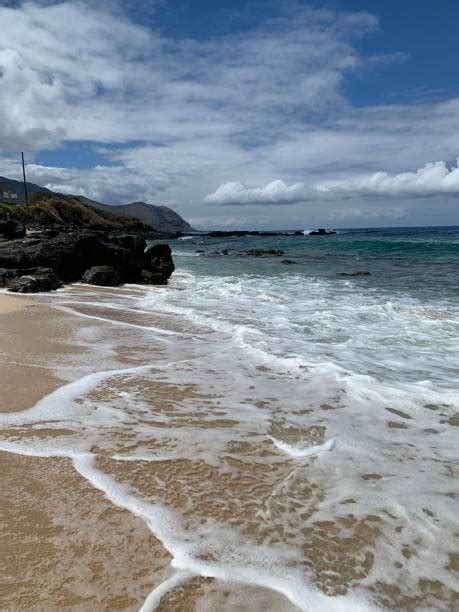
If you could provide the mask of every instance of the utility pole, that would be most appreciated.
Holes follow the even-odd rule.
[[[24,158],[24,154],[22,151],[21,155],[22,159],[23,178],[24,186],[24,190],[25,202],[27,207],[29,206],[29,202],[28,195],[26,179],[25,166]]]

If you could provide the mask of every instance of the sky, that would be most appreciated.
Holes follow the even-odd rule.
[[[28,180],[57,191],[78,194],[113,205],[137,201],[169,205],[198,229],[299,229],[315,227],[349,227],[459,225],[459,74],[459,3],[455,0],[333,0],[252,1],[242,0],[128,0],[30,1],[0,0],[0,175],[20,179],[20,151],[26,152]]]

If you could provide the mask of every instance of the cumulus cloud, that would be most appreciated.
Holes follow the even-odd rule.
[[[134,169],[130,170],[122,166],[114,165],[99,165],[86,169],[48,167],[36,164],[29,164],[27,170],[29,180],[53,191],[67,194],[80,195],[94,200],[114,204],[125,203],[140,199],[136,195],[141,194],[143,199],[152,203],[164,199],[162,191],[167,183],[164,178],[160,176],[152,177],[151,173],[142,172]]]
[[[265,204],[291,204],[305,200],[306,190],[306,186],[302,183],[291,184],[290,186],[281,180],[276,180],[271,182],[263,188],[248,188],[241,182],[229,182],[222,185],[213,193],[206,196],[205,202],[224,205]]]
[[[391,175],[386,172],[378,172],[368,176],[338,180],[329,180],[310,185],[299,183],[288,185],[281,180],[272,181],[264,187],[258,188],[249,188],[241,182],[229,182],[221,185],[214,193],[208,194],[205,198],[205,202],[213,204],[234,206],[241,205],[249,205],[292,204],[324,198],[328,199],[353,198],[365,196],[394,196],[401,197],[424,196],[433,196],[441,194],[454,194],[459,195],[459,159],[458,165],[449,169],[444,161],[429,163],[414,172],[407,172]]]
[[[0,152],[27,150],[31,159],[36,151],[57,148],[68,142],[89,143],[99,151],[98,164],[91,168],[50,168],[38,162],[30,168],[30,179],[61,191],[77,193],[116,204],[133,200],[160,201],[176,206],[186,217],[205,218],[209,210],[201,205],[207,193],[207,201],[238,204],[251,202],[291,204],[320,198],[337,199],[365,193],[372,197],[377,188],[395,196],[403,190],[389,189],[390,180],[406,168],[421,168],[431,159],[453,159],[457,154],[457,136],[459,129],[459,99],[425,103],[354,108],[344,93],[347,75],[357,72],[361,76],[378,67],[405,59],[396,52],[364,58],[359,51],[358,40],[378,28],[377,19],[367,13],[304,9],[295,4],[270,21],[260,21],[250,29],[198,40],[165,36],[156,20],[157,3],[111,0],[0,2]],[[0,173],[19,177],[19,169],[4,160]],[[224,224],[226,212],[215,207],[210,222]],[[243,219],[264,222],[248,209]],[[363,183],[377,175],[371,186]],[[153,7],[145,19],[145,7]],[[377,174],[382,167],[388,176]],[[240,183],[228,183],[235,176]],[[281,176],[284,182],[271,180]]]
[[[27,3],[14,7],[0,6],[1,39],[0,44],[0,145],[5,151],[28,145],[28,149],[37,149],[67,140],[91,140],[108,143],[135,140],[166,142],[191,138],[231,138],[249,130],[252,141],[265,139],[267,129],[274,133],[278,114],[301,109],[315,112],[341,100],[340,85],[345,73],[360,64],[360,58],[350,42],[356,31],[363,33],[374,27],[375,19],[367,14],[336,14],[323,11],[303,11],[268,24],[261,24],[250,32],[201,41],[186,39],[166,39],[157,31],[134,22],[113,9],[114,3],[108,2],[109,11],[101,2]]]
[[[429,163],[414,172],[407,172],[391,175],[386,172],[378,172],[368,177],[356,178],[345,181],[333,180],[327,181],[315,186],[316,191],[325,195],[340,196],[376,195],[401,197],[406,196],[433,196],[441,194],[459,194],[459,166],[449,169],[444,161]]]

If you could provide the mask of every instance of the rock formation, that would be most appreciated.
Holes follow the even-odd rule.
[[[138,235],[117,235],[86,230],[59,232],[56,236],[39,236],[0,242],[0,286],[7,287],[11,290],[21,292],[46,291],[60,287],[62,283],[73,282],[82,280],[94,284],[118,285],[126,282],[150,284],[166,284],[174,269],[170,247],[166,244],[157,244],[147,249],[145,239]]]

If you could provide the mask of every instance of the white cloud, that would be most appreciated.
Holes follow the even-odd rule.
[[[31,163],[27,168],[28,180],[57,192],[84,196],[94,200],[109,203],[126,203],[140,199],[135,197],[139,193],[143,195],[144,199],[152,203],[157,201],[165,184],[163,177],[157,175],[152,181],[152,175],[136,171],[130,171],[122,166],[105,166],[99,165],[84,170],[68,168],[47,167]]]
[[[195,138],[241,139],[246,133],[252,141],[265,141],[268,129],[271,134],[281,131],[278,116],[299,109],[317,112],[342,101],[340,86],[345,73],[359,65],[360,58],[349,42],[358,29],[362,34],[375,26],[374,18],[365,14],[336,14],[323,11],[303,11],[292,17],[261,25],[251,32],[204,41],[165,39],[157,32],[130,21],[108,3],[109,10],[103,9],[103,3],[62,2],[49,4],[27,3],[15,8],[0,6],[1,37],[0,42],[0,146],[6,151],[27,145],[30,150],[53,145],[63,140],[91,140],[108,143],[139,140],[167,143]]]
[[[303,213],[292,209],[306,199],[318,199],[317,186],[327,189],[328,207],[334,199],[374,194],[377,187],[393,198],[402,192],[402,187],[389,189],[390,181],[407,168],[421,168],[431,159],[453,159],[458,155],[459,99],[425,103],[354,108],[344,94],[347,75],[358,72],[361,78],[376,67],[405,59],[396,50],[366,58],[358,52],[358,40],[378,27],[376,19],[368,14],[297,8],[273,21],[261,22],[250,30],[204,40],[166,38],[155,25],[154,7],[143,26],[129,18],[120,0],[67,2],[48,0],[7,6],[0,1],[0,152],[28,150],[30,159],[35,151],[57,147],[63,143],[91,141],[103,157],[94,168],[50,168],[38,163],[30,167],[30,179],[56,189],[114,203],[136,200],[159,201],[174,205],[183,215],[205,220],[210,210],[202,204],[206,195],[235,203],[250,201],[291,204],[289,210],[300,219]],[[243,218],[214,206],[209,223],[224,224],[226,219],[247,219],[246,225],[264,222],[248,206]],[[271,225],[285,225],[285,218],[272,207]],[[14,175],[16,169],[4,160],[0,173]],[[364,183],[382,169],[389,176],[380,175],[370,187]],[[321,218],[326,207],[319,203],[314,214]],[[365,210],[362,200],[356,210]],[[246,189],[245,185],[266,187]]]
[[[261,188],[248,188],[241,182],[229,182],[222,185],[213,193],[206,196],[205,201],[209,203],[224,205],[241,205],[248,204],[252,205],[281,204],[291,204],[309,199],[306,186],[302,183],[293,184],[289,186],[281,180],[276,180]]]
[[[375,195],[404,197],[409,196],[434,196],[442,194],[459,194],[459,166],[448,168],[444,161],[429,163],[414,172],[407,172],[391,175],[386,172],[379,172],[367,177],[357,178],[345,181],[332,180],[324,182],[315,186],[315,190],[324,195],[338,196],[342,195],[347,196]]]
[[[339,180],[329,180],[310,185],[299,183],[288,185],[281,180],[275,180],[261,188],[249,188],[241,182],[230,182],[223,184],[213,193],[206,195],[205,201],[212,204],[236,206],[241,205],[250,205],[293,204],[312,200],[354,198],[365,196],[394,196],[399,197],[426,196],[434,196],[442,194],[459,194],[459,166],[449,169],[443,161],[428,164],[414,172],[407,172],[391,175],[386,172],[378,172],[368,176]]]

